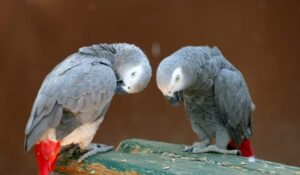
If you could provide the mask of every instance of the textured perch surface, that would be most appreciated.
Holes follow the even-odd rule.
[[[288,175],[289,174],[300,175],[300,168],[285,165],[257,159],[255,163],[250,163],[247,159],[239,156],[209,153],[201,154],[194,154],[182,152],[183,145],[174,144],[136,139],[131,139],[121,142],[115,151],[95,155],[88,158],[83,163],[77,163],[76,159],[78,156],[63,152],[60,156],[55,169],[59,174],[84,175],[96,174],[107,175],[133,175],[144,174],[148,175],[152,174],[157,175],[209,175],[229,174],[236,175],[251,174],[255,175],[262,174],[269,174],[273,175],[280,174]]]

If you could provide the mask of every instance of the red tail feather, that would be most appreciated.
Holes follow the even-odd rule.
[[[240,145],[239,148],[240,152],[241,150],[241,155],[245,157],[250,157],[254,156],[252,149],[250,140],[248,139],[244,139]]]
[[[247,157],[251,157],[254,156],[252,149],[250,140],[248,139],[244,139],[238,147],[233,141],[230,141],[227,146],[227,149],[231,150],[232,149],[236,149],[238,148],[240,150],[241,154],[241,156]]]
[[[36,156],[37,161],[39,169],[39,175],[49,175],[49,174],[54,168],[57,157],[57,155],[60,149],[60,142],[52,141],[48,139],[49,140],[44,140],[36,144],[35,150]]]

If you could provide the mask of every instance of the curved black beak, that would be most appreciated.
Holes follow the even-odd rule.
[[[123,81],[121,80],[117,80],[117,86],[115,92],[115,93],[120,95],[125,94],[129,93],[124,89],[124,85],[125,85]]]
[[[179,92],[175,92],[173,96],[165,96],[165,97],[169,103],[173,106],[178,106],[183,99],[182,95],[182,91],[177,91]]]

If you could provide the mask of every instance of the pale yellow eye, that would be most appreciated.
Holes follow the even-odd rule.
[[[175,81],[178,82],[180,78],[179,76],[180,75],[176,76]]]
[[[136,73],[137,72],[132,72],[131,75],[131,77],[135,77]]]

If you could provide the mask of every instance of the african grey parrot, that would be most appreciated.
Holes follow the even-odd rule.
[[[115,93],[134,93],[142,91],[147,85],[151,77],[151,68],[148,60],[144,53],[137,46],[125,43],[121,44],[101,44],[80,48],[78,52],[71,55],[53,69],[45,79],[38,93],[32,109],[32,111],[25,130],[25,151],[29,151],[34,144],[36,144],[36,155],[41,175],[46,175],[53,170],[57,154],[61,147],[72,144],[77,144],[83,150],[89,151],[80,158],[80,161],[88,156],[97,152],[105,152],[111,150],[113,147],[100,144],[90,144],[109,107],[111,100]]]
[[[199,138],[199,142],[195,142],[192,146],[185,147],[184,151],[191,151],[194,153],[211,152],[238,154],[238,148],[242,156],[251,157],[249,160],[254,160],[249,138],[252,136],[252,112],[254,108],[246,83],[240,71],[236,68],[225,58],[217,47],[212,48],[205,46],[188,46],[180,49],[163,60],[159,65],[156,76],[158,88],[172,105],[176,106],[183,100],[186,112],[191,123],[192,128]],[[212,145],[213,138],[217,144]],[[229,148],[236,150],[228,150]]]

